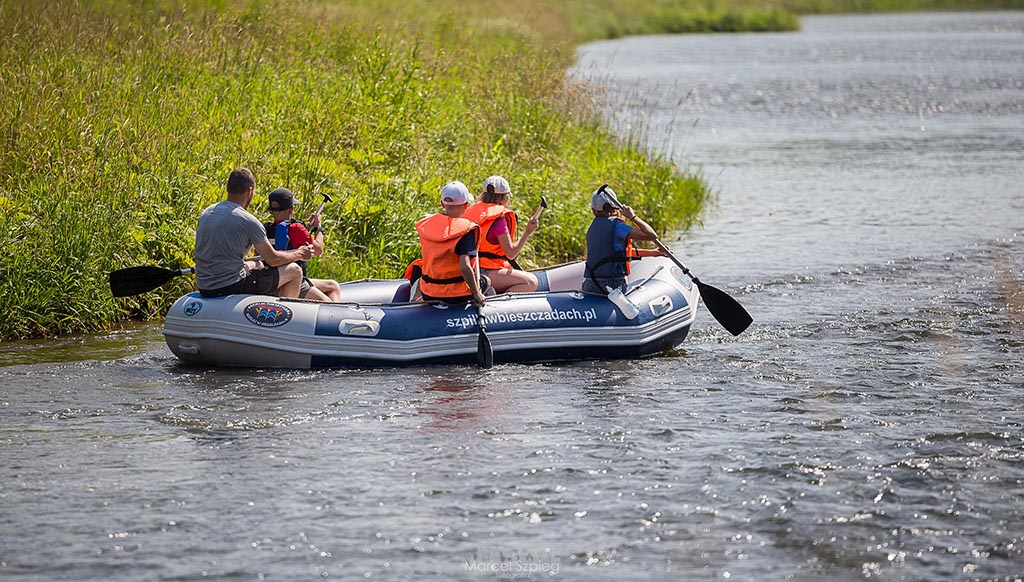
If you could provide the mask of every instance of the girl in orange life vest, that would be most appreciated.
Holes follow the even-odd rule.
[[[453,181],[443,186],[441,200],[444,211],[420,220],[416,225],[422,251],[422,275],[419,280],[419,290],[424,300],[437,300],[449,304],[457,304],[472,301],[480,306],[486,303],[482,290],[487,284],[482,284],[476,263],[479,228],[477,224],[462,217],[472,198],[463,182]]]
[[[272,222],[264,223],[268,238],[273,246],[279,250],[294,249],[306,244],[312,245],[312,256],[320,256],[324,250],[324,230],[321,225],[321,218],[319,214],[312,214],[309,220],[310,230],[307,230],[305,223],[293,218],[294,207],[301,202],[286,188],[277,188],[268,195],[269,210],[274,219]],[[299,297],[319,301],[341,301],[341,291],[339,283],[332,279],[306,279],[306,261],[299,261],[303,276]]]
[[[626,291],[626,277],[629,273],[629,261],[646,256],[664,256],[663,252],[659,250],[636,249],[633,244],[633,240],[646,241],[653,241],[659,238],[650,225],[638,218],[632,208],[621,204],[617,199],[614,192],[606,186],[602,186],[592,194],[592,209],[594,218],[587,232],[587,257],[582,292],[606,295],[609,289]],[[623,221],[622,216],[630,220],[637,226],[632,227]]]
[[[512,263],[522,251],[528,238],[538,227],[537,219],[530,219],[521,238],[513,242],[516,230],[516,215],[508,205],[511,194],[508,182],[502,176],[490,176],[484,181],[481,200],[469,207],[464,216],[480,225],[482,236],[479,247],[479,258],[481,271],[488,277],[496,292],[531,292],[537,290],[538,282],[536,276],[531,273],[513,268]]]

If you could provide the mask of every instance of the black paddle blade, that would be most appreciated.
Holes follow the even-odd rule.
[[[478,307],[478,320],[479,329],[477,351],[477,362],[480,367],[485,368],[489,368],[493,366],[493,350],[489,339],[486,334],[486,327],[485,316]]]
[[[546,197],[542,194],[540,204],[541,208],[545,208],[545,210],[548,206],[547,204]]]
[[[482,328],[478,336],[477,357],[477,362],[480,367],[485,368],[489,368],[493,366],[493,350],[485,331]]]
[[[697,285],[705,305],[714,318],[727,330],[734,336],[740,335],[753,322],[752,318],[744,308],[734,299],[726,293],[695,278],[694,281]]]
[[[109,273],[109,281],[112,294],[116,297],[123,297],[141,294],[152,290],[162,285],[182,273],[178,270],[173,270],[152,266],[136,266]]]

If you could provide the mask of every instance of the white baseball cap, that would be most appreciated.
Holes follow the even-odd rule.
[[[458,206],[469,203],[473,201],[473,197],[469,192],[467,187],[460,181],[451,181],[443,186],[441,194],[441,203],[446,206]]]
[[[493,189],[494,194],[506,194],[510,193],[510,187],[508,181],[500,175],[494,175],[487,178],[483,183],[483,192],[486,193]]]
[[[592,197],[592,209],[603,212],[605,204],[609,204],[614,208],[619,209],[623,206],[618,200],[614,191],[605,184],[593,192]]]

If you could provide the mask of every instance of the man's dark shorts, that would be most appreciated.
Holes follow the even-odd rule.
[[[214,290],[200,290],[201,296],[210,298],[219,297],[234,294],[245,294],[276,295],[280,276],[278,268],[270,267],[265,267],[261,269],[253,270],[244,278],[230,285]]]

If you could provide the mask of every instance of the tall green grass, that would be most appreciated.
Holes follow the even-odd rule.
[[[183,277],[150,294],[115,301],[110,295],[105,278],[112,270],[138,264],[190,265],[196,217],[205,206],[223,198],[223,183],[233,167],[250,166],[258,181],[252,212],[265,217],[266,193],[285,185],[307,200],[307,210],[326,192],[337,201],[325,210],[329,253],[312,263],[313,275],[341,279],[398,276],[419,251],[413,223],[436,207],[440,185],[457,178],[477,189],[486,175],[502,173],[514,184],[517,207],[527,213],[544,193],[553,206],[525,261],[533,265],[580,256],[587,215],[586,195],[604,180],[612,183],[658,225],[680,224],[692,217],[707,194],[702,185],[664,162],[650,160],[637,145],[613,139],[580,91],[564,80],[575,39],[563,14],[540,13],[540,27],[506,9],[470,2],[280,2],[108,2],[0,3],[0,199],[10,251],[0,265],[0,337],[12,338],[99,330],[126,317],[153,317],[195,283]]]

